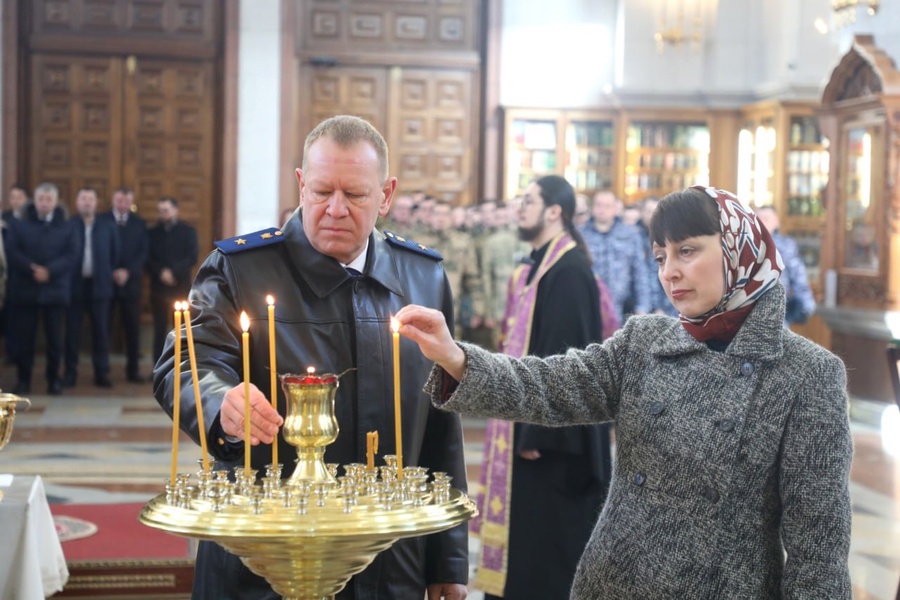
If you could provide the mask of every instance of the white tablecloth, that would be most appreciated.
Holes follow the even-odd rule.
[[[20,476],[0,475],[0,492],[4,493],[0,505],[0,597],[4,600],[39,600],[50,596],[62,590],[69,577],[67,566],[46,497],[40,476]]]

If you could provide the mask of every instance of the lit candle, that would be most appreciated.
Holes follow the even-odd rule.
[[[266,300],[268,307],[269,354],[270,362],[270,398],[272,407],[277,411],[277,379],[276,356],[275,333],[274,303],[275,301],[273,296],[267,295]],[[272,445],[272,462],[273,466],[278,464],[278,432],[277,430]]]
[[[200,391],[195,349],[194,346],[192,332],[192,325],[188,301],[182,303],[189,357],[197,418],[197,423],[201,447],[204,472],[209,472],[210,468],[202,404]]]
[[[174,303],[174,370],[173,393],[173,410],[172,453],[171,476],[171,485],[175,487],[176,481],[178,457],[178,445],[180,417],[180,404],[181,350],[181,302],[179,301]]]
[[[390,321],[393,340],[393,369],[394,391],[395,428],[397,467],[398,471],[397,476],[398,480],[402,480],[403,476],[402,443],[401,410],[400,362],[399,343],[399,333],[400,323],[392,316]]]
[[[374,471],[375,467],[374,461],[378,448],[378,431],[372,431],[367,433],[367,470]]]
[[[249,318],[244,310],[240,316],[240,324],[242,331],[243,365],[244,383],[244,449],[245,453],[244,464],[245,473],[249,474],[251,467],[250,461],[251,453],[250,394],[249,342]]]

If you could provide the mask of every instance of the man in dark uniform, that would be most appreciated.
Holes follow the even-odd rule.
[[[109,377],[109,358],[110,336],[109,326],[110,310],[114,287],[113,272],[119,261],[119,237],[114,224],[110,219],[98,219],[96,212],[98,201],[96,190],[87,188],[79,191],[76,197],[76,208],[79,213],[70,220],[82,251],[81,260],[76,262],[72,280],[72,299],[66,319],[65,356],[65,374],[63,380],[64,386],[74,386],[76,382],[83,319],[85,311],[89,314],[91,326],[92,359],[95,385],[106,388],[112,387]]]
[[[381,453],[395,453],[392,401],[390,316],[412,302],[438,309],[452,322],[452,295],[437,253],[403,238],[383,235],[374,228],[376,217],[387,215],[398,180],[388,176],[388,155],[384,139],[370,124],[356,117],[338,116],[319,124],[306,139],[302,169],[297,170],[300,209],[281,229],[271,229],[223,241],[201,266],[189,296],[206,429],[198,432],[192,385],[185,378],[180,398],[182,428],[196,441],[204,434],[220,468],[228,469],[243,462],[243,417],[244,405],[240,313],[246,310],[250,318],[252,468],[261,470],[273,455],[269,446],[283,421],[284,397],[279,391],[278,414],[268,401],[269,374],[266,294],[275,296],[276,344],[280,372],[303,372],[310,365],[320,372],[336,373],[355,367],[342,379],[334,402],[341,435],[325,450],[325,461],[343,464],[366,461],[365,431],[379,431]],[[464,525],[437,534],[400,541],[378,556],[366,570],[354,577],[336,598],[358,600],[424,598],[464,599],[468,572],[467,532]],[[450,473],[455,487],[466,488],[461,424],[457,417],[431,407],[421,390],[432,365],[413,343],[403,343],[400,350],[404,463]],[[212,542],[200,542],[195,569],[194,599],[278,599],[266,581],[250,572],[239,559]],[[173,336],[169,336],[154,373],[154,396],[169,413],[173,412]],[[292,448],[278,435],[281,456],[290,456]],[[285,476],[289,476],[295,465],[287,463]],[[183,354],[182,374],[189,368]]]
[[[147,267],[150,276],[151,296],[151,307],[153,318],[153,361],[158,360],[164,346],[166,334],[172,326],[173,308],[175,302],[186,299],[191,286],[192,270],[198,259],[198,239],[196,229],[178,219],[178,204],[176,199],[169,197],[162,197],[158,202],[159,224],[149,231],[149,256]]]
[[[10,270],[9,291],[10,308],[15,315],[16,338],[20,345],[17,355],[18,369],[18,381],[12,393],[27,394],[30,390],[38,316],[43,316],[46,338],[46,374],[49,395],[60,395],[62,390],[59,372],[63,347],[63,319],[70,300],[72,275],[80,250],[74,230],[66,220],[64,210],[58,204],[58,190],[54,184],[44,183],[36,187],[33,205],[28,205],[22,218],[11,220],[8,232],[7,255]]]
[[[134,194],[127,186],[115,190],[112,197],[112,209],[106,218],[111,218],[116,224],[120,242],[119,264],[113,272],[114,285],[113,309],[118,308],[121,323],[124,330],[126,350],[126,376],[128,381],[137,383],[144,382],[139,370],[140,320],[143,270],[148,257],[148,238],[146,222],[134,211]]]

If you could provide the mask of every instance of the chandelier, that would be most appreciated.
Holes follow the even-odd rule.
[[[880,4],[880,0],[832,0],[832,9],[834,13],[834,19],[836,27],[840,28],[856,22],[857,12],[857,7],[866,7],[867,13],[871,16],[876,14]]]
[[[657,29],[654,34],[658,53],[662,53],[666,47],[675,47],[690,43],[699,44],[702,38],[702,20],[701,16],[702,0],[678,0],[676,9],[672,9],[673,0],[664,0]]]

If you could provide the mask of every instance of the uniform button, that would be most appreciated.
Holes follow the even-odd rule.
[[[720,497],[718,492],[714,488],[710,487],[705,487],[702,493],[703,497],[709,501],[710,503],[714,503],[718,502]]]
[[[645,474],[641,472],[636,472],[633,478],[633,481],[634,485],[638,486],[642,486],[645,482],[646,478]]]
[[[649,406],[649,411],[651,415],[659,415],[663,412],[665,408],[665,404],[660,401],[652,401]]]
[[[743,376],[749,376],[753,374],[755,370],[754,365],[750,362],[746,362],[741,365],[740,371]]]
[[[730,419],[723,419],[718,422],[718,427],[720,431],[725,432],[732,432],[735,428],[735,422]]]

